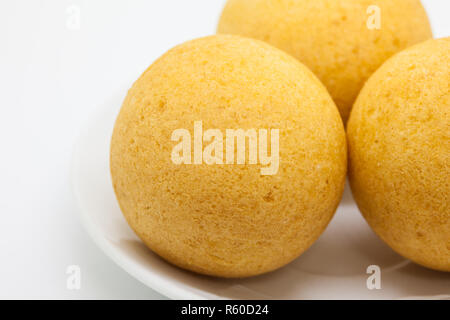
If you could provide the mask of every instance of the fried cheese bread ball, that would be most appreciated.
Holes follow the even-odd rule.
[[[167,52],[145,71],[129,91],[116,122],[112,138],[110,159],[112,179],[116,195],[124,215],[130,226],[149,248],[168,261],[182,268],[203,274],[224,277],[248,277],[268,272],[283,266],[299,256],[319,237],[331,219],[341,199],[345,181],[347,160],[345,131],[338,110],[328,92],[312,72],[291,56],[263,42],[236,36],[218,35],[195,40],[182,44]],[[225,152],[229,130],[258,131],[258,159],[246,156],[244,164],[238,162],[238,147],[230,149],[231,153]],[[273,170],[263,171],[271,165],[261,159],[278,154],[279,163],[272,166]],[[218,140],[223,139],[213,146],[215,156],[206,158],[212,138]],[[250,154],[250,139],[246,139],[248,148],[244,155]],[[268,130],[266,135],[261,134],[261,130]],[[182,143],[176,139],[184,136]]]
[[[251,0],[228,0],[222,14],[218,27],[218,33],[237,34],[265,41],[291,54],[311,69],[326,86],[338,107],[345,124],[348,118],[351,108],[360,90],[370,75],[380,67],[382,63],[394,54],[410,46],[431,38],[432,34],[427,15],[419,0]]]
[[[349,163],[349,177],[355,199],[362,213],[375,232],[390,246],[401,255],[431,269],[450,272],[450,56],[450,38],[435,40],[430,40],[399,53],[384,64],[368,81],[357,100],[348,123]]]

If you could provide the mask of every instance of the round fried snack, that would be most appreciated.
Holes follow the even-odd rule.
[[[445,271],[450,271],[450,96],[450,38],[436,40],[431,40],[403,51],[386,62],[368,81],[357,100],[348,123],[349,164],[349,177],[355,199],[362,213],[372,228],[386,243],[403,256],[429,268]]]
[[[111,172],[116,195],[124,215],[129,224],[149,248],[168,261],[180,267],[203,274],[225,277],[247,277],[271,271],[283,266],[302,254],[322,233],[331,219],[341,198],[345,181],[347,161],[345,130],[336,106],[323,85],[306,67],[289,55],[263,42],[234,36],[221,35],[194,40],[176,47],[165,54],[146,70],[129,91],[116,122],[111,144]],[[246,139],[245,163],[239,163],[239,141],[227,153],[230,130],[240,130],[246,133],[253,131],[258,141],[257,158],[251,157],[250,139]]]
[[[410,46],[427,40],[433,36],[426,13],[419,0],[244,0],[228,0],[221,17],[218,27],[218,33],[237,34],[265,41],[291,54],[311,69],[326,86],[338,107],[345,124],[355,100],[366,80],[392,55]]]

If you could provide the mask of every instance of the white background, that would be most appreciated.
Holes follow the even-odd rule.
[[[49,0],[0,0],[0,215],[0,298],[107,299],[135,299],[164,298],[128,275],[107,258],[93,243],[83,229],[77,215],[77,207],[71,192],[70,169],[72,150],[81,129],[97,106],[125,84],[138,77],[143,70],[168,49],[187,40],[214,33],[224,0]],[[450,36],[450,0],[423,0],[431,19],[435,37]],[[82,273],[81,290],[71,291],[66,288],[66,268],[70,265],[80,265]],[[80,9],[80,30],[73,30],[67,25],[73,5]]]

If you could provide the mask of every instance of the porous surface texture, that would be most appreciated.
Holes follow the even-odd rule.
[[[218,33],[237,34],[265,41],[291,54],[311,69],[326,86],[338,107],[345,124],[352,106],[360,90],[370,75],[380,67],[382,63],[394,54],[410,46],[433,37],[426,13],[419,0],[245,0],[228,0],[221,17],[218,27]]]
[[[368,81],[356,102],[348,124],[348,136],[350,165],[349,176],[354,197],[363,215],[378,235],[399,254],[424,266],[437,270],[450,271],[450,134],[450,38],[436,40],[431,40],[403,51],[386,62]]]
[[[310,246],[324,230],[334,214],[342,195],[345,181],[347,162],[346,138],[343,124],[336,106],[324,87],[311,71],[291,56],[263,42],[234,36],[221,35],[194,40],[176,47],[165,54],[146,70],[129,91],[116,122],[111,144],[111,171],[115,192],[126,220],[148,247],[166,260],[180,267],[203,274],[225,277],[245,277],[261,274],[279,268],[296,258]],[[265,166],[258,164],[196,165],[174,164],[170,158],[175,142],[171,141],[172,131],[182,128],[189,130],[193,139],[193,121],[202,121],[203,130],[218,129],[225,134],[225,129],[279,129],[279,171],[273,175],[262,175],[260,169]]]

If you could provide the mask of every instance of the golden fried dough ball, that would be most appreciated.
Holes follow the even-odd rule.
[[[383,62],[394,54],[410,46],[431,38],[432,34],[426,13],[419,0],[228,0],[221,17],[218,27],[218,33],[237,34],[265,41],[291,54],[311,69],[326,86],[338,107],[345,124],[352,106],[360,90],[370,75],[380,67]]]
[[[325,88],[307,68],[291,56],[263,42],[234,36],[221,35],[194,40],[176,47],[165,54],[146,70],[129,91],[116,122],[111,144],[111,172],[116,195],[123,213],[129,224],[149,248],[168,261],[180,267],[204,274],[225,277],[243,277],[261,274],[283,266],[303,253],[322,233],[335,212],[342,195],[346,173],[346,141],[344,128],[337,108]],[[225,150],[226,143],[216,144],[214,161],[207,162],[198,151],[198,146],[202,144],[204,156],[210,148],[212,132],[219,141],[219,135],[228,136],[228,129],[259,132],[264,129],[268,135],[257,135],[259,143],[266,141],[268,149],[258,146],[257,163],[253,163],[248,149],[244,164],[238,164],[238,146],[229,155]],[[184,134],[183,142],[173,141],[175,132]],[[180,143],[183,148],[183,159],[176,158]],[[274,156],[271,163],[261,161],[266,154]],[[276,140],[274,132],[278,132],[278,146],[272,142]],[[261,157],[261,149],[269,152]],[[280,163],[275,163],[276,154]]]
[[[450,61],[450,38],[436,40],[431,40],[406,50],[387,61],[368,81],[355,104],[348,125],[348,135],[350,163],[349,175],[353,194],[362,213],[375,232],[398,253],[424,266],[437,270],[450,271]]]

